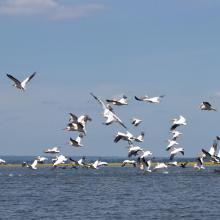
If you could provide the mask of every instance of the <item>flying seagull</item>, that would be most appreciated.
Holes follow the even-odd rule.
[[[132,118],[131,120],[131,124],[132,124],[137,127],[142,121],[141,119],[136,118]]]
[[[121,165],[121,167],[123,167],[127,165],[127,164],[132,165],[134,166],[132,167],[136,167],[137,163],[135,160],[124,160]]]
[[[54,148],[49,148],[44,151],[44,153],[48,153],[55,154],[60,152],[58,148],[59,147],[52,147]]]
[[[187,123],[186,124],[186,120],[181,114],[179,118],[179,119],[174,118],[172,121],[173,121],[173,123],[170,129],[171,131],[175,130],[178,126],[182,125],[186,125]]]
[[[103,114],[104,118],[106,118],[105,124],[108,125],[114,123],[112,122],[117,122],[126,129],[126,127],[119,117],[117,116],[116,115],[113,111],[112,107],[108,104],[106,105],[102,100],[97,97],[92,93],[90,93],[94,98],[95,99],[101,104],[104,111],[103,110]]]
[[[208,102],[205,101],[201,103],[200,108],[201,110],[212,111],[210,110],[216,111],[216,109],[212,107],[212,105]]]
[[[106,99],[106,102],[111,103],[111,104],[120,106],[123,105],[128,105],[128,103],[127,96],[123,95],[123,96],[118,98]]]
[[[11,79],[14,83],[13,86],[15,86],[17,88],[23,90],[21,91],[25,91],[26,89],[26,84],[35,76],[36,72],[34,72],[34,73],[22,81],[20,81],[13,76],[9,74],[7,74],[7,77]]]
[[[6,164],[6,161],[2,159],[0,159],[0,164]]]
[[[179,148],[171,147],[169,151],[170,151],[170,160],[173,160],[174,159],[174,155],[175,157],[178,153],[182,153],[180,154],[184,155],[184,149],[183,148]]]
[[[85,145],[81,144],[82,137],[83,139],[83,135],[81,132],[77,137],[76,139],[72,139],[70,136],[70,139],[68,143],[70,145],[76,147],[82,147]]]
[[[182,133],[178,131],[174,130],[173,130],[169,132],[173,134],[172,139],[174,141],[176,141],[179,136],[183,134]]]
[[[149,103],[160,103],[162,98],[166,95],[163,95],[154,97],[150,97],[147,95],[139,97],[135,96],[135,99],[139,101],[145,101]]]

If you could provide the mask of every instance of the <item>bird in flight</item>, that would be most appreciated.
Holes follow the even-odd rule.
[[[201,110],[212,111],[210,110],[216,111],[216,109],[212,107],[212,105],[208,102],[203,102],[200,104],[200,108]]]
[[[13,86],[14,86],[18,89],[22,89],[20,90],[25,91],[26,89],[26,85],[36,74],[36,72],[35,72],[28,77],[22,81],[20,81],[13,76],[9,74],[7,74],[7,77],[11,79],[14,83]]]
[[[150,97],[146,95],[144,96],[139,97],[135,96],[135,99],[139,101],[145,101],[149,103],[160,103],[162,98],[166,95],[163,95],[154,97]]]
[[[92,96],[93,96],[93,98],[97,100],[102,106],[103,110],[103,115],[106,120],[104,124],[108,125],[114,123],[112,122],[117,122],[123,127],[126,129],[126,127],[119,117],[114,113],[112,108],[109,104],[105,104],[102,100],[97,97],[92,93],[89,94]]]

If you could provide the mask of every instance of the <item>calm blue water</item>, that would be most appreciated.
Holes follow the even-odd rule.
[[[41,167],[37,170],[31,170],[27,168],[0,166],[0,193],[1,197],[0,204],[0,218],[3,219],[63,219],[170,219],[194,219],[196,220],[219,219],[220,174],[213,171],[215,167],[207,167],[206,170],[196,171],[191,167],[185,169],[173,167],[168,169],[168,173],[158,172],[145,174],[139,170],[129,167],[115,167],[117,168],[104,167],[98,170],[84,169],[59,169],[53,170],[48,167]]]

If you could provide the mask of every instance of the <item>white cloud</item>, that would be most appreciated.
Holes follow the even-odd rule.
[[[17,16],[21,16],[42,15],[48,17],[51,19],[60,19],[75,18],[84,17],[96,12],[104,9],[104,6],[99,4],[95,4],[73,5],[68,5],[62,4],[56,0],[5,0],[2,2],[0,2],[0,15]]]

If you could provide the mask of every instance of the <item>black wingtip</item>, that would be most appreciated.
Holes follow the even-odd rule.
[[[140,99],[136,96],[133,97],[137,100],[140,101]]]

